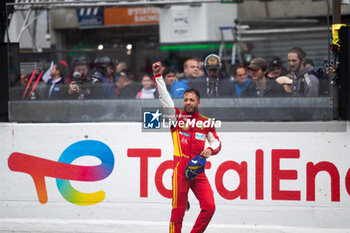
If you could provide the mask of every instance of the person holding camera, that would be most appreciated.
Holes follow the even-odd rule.
[[[68,92],[68,99],[77,99],[81,100],[86,99],[95,99],[103,97],[103,92],[101,83],[101,79],[93,71],[89,69],[90,65],[90,58],[84,55],[73,57],[72,63],[73,73],[71,77],[71,81],[69,85]]]

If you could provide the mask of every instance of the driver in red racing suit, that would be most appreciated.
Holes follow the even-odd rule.
[[[188,192],[190,188],[199,201],[201,211],[192,229],[191,233],[195,233],[204,232],[210,221],[215,211],[215,203],[212,189],[208,180],[204,172],[199,174],[192,180],[187,179],[184,174],[184,171],[191,160],[199,154],[203,157],[207,158],[218,153],[221,148],[221,143],[216,133],[212,120],[199,114],[198,109],[200,102],[199,92],[193,89],[187,90],[184,95],[184,112],[176,108],[168,92],[162,76],[160,73],[161,66],[161,62],[155,62],[152,67],[154,75],[154,79],[161,103],[171,117],[172,126],[171,130],[174,149],[174,166],[172,182],[173,190],[173,196],[171,217],[170,224],[170,233],[180,233],[188,199]],[[210,147],[205,147],[205,141],[208,140]]]

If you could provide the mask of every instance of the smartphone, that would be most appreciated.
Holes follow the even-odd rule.
[[[327,58],[324,58],[323,63],[323,69],[324,73],[327,73],[329,70],[330,65]]]

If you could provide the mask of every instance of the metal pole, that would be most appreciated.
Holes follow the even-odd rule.
[[[327,61],[328,59],[328,64],[330,64],[330,56],[331,58],[330,49],[330,39],[331,35],[330,30],[331,26],[330,25],[330,17],[331,11],[330,0],[326,0],[325,3],[326,1],[327,11],[327,26],[328,36],[327,40],[328,46],[328,54]]]
[[[333,99],[334,119],[339,119],[340,113],[339,109],[340,105],[339,100],[339,84],[337,81],[334,86],[333,84]],[[332,23],[335,24],[340,24],[341,22],[341,0],[333,0],[332,3]],[[333,52],[333,67],[336,68],[336,59],[335,61],[337,50],[336,48]]]
[[[341,22],[341,0],[333,0],[332,3],[332,10],[333,20],[333,24],[340,24]]]

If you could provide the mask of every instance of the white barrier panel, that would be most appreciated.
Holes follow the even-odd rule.
[[[170,133],[151,133],[141,132],[141,123],[47,124],[27,124],[5,123],[0,125],[1,156],[0,165],[0,231],[13,232],[167,232],[171,208],[171,187],[172,145]],[[215,214],[206,232],[246,232],[350,232],[349,212],[350,202],[350,128],[347,122],[345,132],[266,132],[218,132],[222,143],[222,151],[217,155],[210,158],[206,173],[213,188],[217,206]],[[191,207],[190,211],[186,213],[184,221],[184,232],[189,232],[198,214],[199,206],[192,193],[189,196]]]

